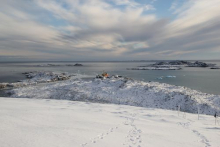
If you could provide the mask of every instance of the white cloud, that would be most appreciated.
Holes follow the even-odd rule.
[[[178,4],[177,1],[175,1],[171,4],[171,8],[170,6],[169,11],[177,10],[176,9]]]
[[[126,5],[130,7],[137,7],[141,5],[133,0],[110,0],[108,1],[112,1],[117,5]]]
[[[145,10],[156,10],[156,9],[153,5],[149,5],[149,4],[145,6]]]
[[[158,1],[156,0],[152,0],[151,2],[152,4]]]
[[[23,1],[18,2],[13,0],[3,1],[0,0],[1,4],[0,9],[0,17],[1,21],[0,26],[0,50],[2,55],[36,55],[54,58],[76,57],[77,58],[94,58],[101,57],[105,58],[111,55],[111,57],[116,56],[122,58],[132,57],[137,58],[144,58],[148,56],[151,58],[158,58],[162,57],[157,54],[164,55],[170,58],[186,54],[195,54],[202,50],[204,52],[209,50],[213,52],[219,50],[220,45],[219,41],[220,31],[220,11],[219,7],[220,0],[187,0],[182,6],[178,7],[175,0],[170,8],[176,16],[175,20],[169,21],[166,19],[160,19],[154,14],[147,14],[144,12],[157,9],[153,7],[154,0],[149,5],[140,4],[133,0],[70,0],[55,1],[49,0],[35,0],[27,2]]]

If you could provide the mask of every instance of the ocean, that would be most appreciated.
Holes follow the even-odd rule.
[[[36,71],[55,71],[62,72],[77,73],[89,75],[94,75],[100,74],[104,71],[112,75],[116,75],[114,74],[125,76],[136,80],[149,81],[153,81],[162,83],[166,83],[174,85],[183,86],[196,90],[206,93],[220,95],[220,69],[201,68],[199,67],[193,68],[195,67],[185,67],[181,70],[127,70],[127,68],[135,68],[133,67],[148,65],[156,62],[32,62],[30,63],[24,62],[22,63],[0,63],[0,83],[6,82],[10,83],[25,79],[25,76],[21,73],[25,72]],[[220,66],[220,61],[204,61],[207,63],[213,63],[218,65],[216,66]],[[74,65],[76,63],[80,63],[84,66],[65,66],[69,64]],[[57,66],[42,66],[42,65],[52,64]],[[3,92],[0,91],[0,96],[4,96]]]

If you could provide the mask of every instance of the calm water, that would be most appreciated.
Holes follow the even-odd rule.
[[[197,90],[207,93],[216,94],[220,94],[220,70],[214,70],[207,68],[198,68],[186,67],[181,70],[177,71],[169,71],[161,70],[157,71],[151,70],[126,70],[126,68],[136,67],[138,66],[147,65],[155,62],[80,62],[85,66],[79,67],[74,66],[70,67],[66,66],[46,67],[37,67],[37,65],[48,64],[49,62],[46,63],[0,63],[0,82],[15,82],[22,79],[25,79],[25,76],[21,73],[29,71],[57,71],[75,73],[87,74],[91,75],[102,74],[103,70],[107,72],[111,75],[112,74],[116,74],[126,76],[134,79],[146,81],[154,81],[171,84],[175,85],[184,86]],[[75,62],[53,62],[50,64],[57,64],[61,65],[70,64],[75,64]],[[156,79],[163,76],[176,76],[176,78],[170,78]],[[206,62],[209,63],[214,63],[220,66],[220,61]]]

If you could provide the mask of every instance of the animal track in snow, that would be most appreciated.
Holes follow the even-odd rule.
[[[191,130],[194,134],[200,138],[199,141],[203,143],[204,145],[205,143],[205,147],[208,147],[212,145],[209,144],[209,140],[203,135],[196,130]],[[178,124],[177,122],[177,124],[182,126],[183,128],[188,129],[190,128],[188,127],[192,124],[190,122],[184,123],[179,122]]]
[[[201,139],[199,141],[205,144],[205,147],[208,147],[212,145],[209,144],[209,140],[203,135],[196,130],[192,130],[194,134],[195,134]]]
[[[96,137],[90,139],[90,141],[82,144],[80,145],[83,147],[87,146],[88,144],[92,144],[96,143],[101,140],[102,140],[108,135],[118,129],[118,126],[114,127],[113,127],[109,129],[109,130],[104,133],[101,134]]]
[[[176,123],[186,129],[189,129],[189,126],[192,124],[189,122],[184,123],[182,122],[178,122],[180,123]]]
[[[140,143],[141,144],[142,143],[141,134],[142,131],[136,127],[135,122],[134,124],[135,120],[136,114],[131,114],[131,117],[130,118],[128,117],[124,124],[124,125],[128,125],[132,128],[128,131],[128,135],[126,136],[126,140],[124,144],[122,144],[128,147],[141,147]]]

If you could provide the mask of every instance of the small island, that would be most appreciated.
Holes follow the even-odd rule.
[[[84,66],[81,64],[77,63],[73,66]]]
[[[81,64],[77,63],[75,64],[66,64],[66,66],[84,66]]]
[[[214,64],[209,64],[204,62],[198,61],[193,62],[185,61],[180,61],[176,60],[178,61],[173,61],[165,62],[161,61],[163,62],[158,62],[150,66],[178,66],[193,67],[212,67],[216,65]]]
[[[127,70],[180,70],[183,68],[177,67],[163,66],[164,67],[156,66],[154,67],[143,67],[131,68],[127,68]]]
[[[220,69],[220,67],[212,67],[209,69]]]
[[[133,68],[127,68],[127,70],[180,70],[184,67],[204,67],[202,68],[210,67],[210,69],[220,69],[219,67],[215,67],[215,64],[209,64],[204,62],[198,61],[192,62],[180,60],[175,60],[177,61],[163,61],[157,62],[153,64],[144,66],[141,66]]]

